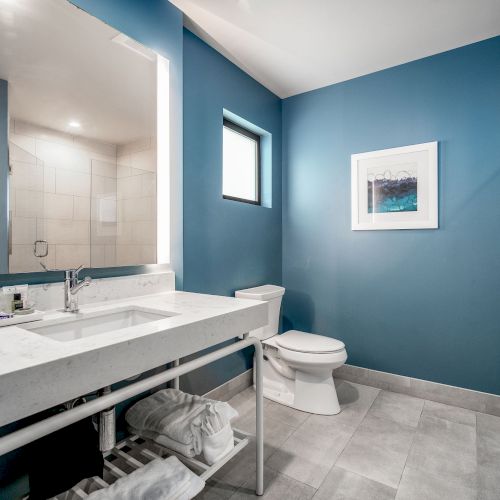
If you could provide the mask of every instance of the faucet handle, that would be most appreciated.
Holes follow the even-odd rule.
[[[78,277],[79,272],[84,268],[84,265],[80,265],[78,268],[74,269],[74,273],[75,277]]]

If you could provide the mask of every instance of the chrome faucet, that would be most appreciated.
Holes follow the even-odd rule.
[[[87,276],[82,281],[78,282],[78,274],[83,267],[83,265],[76,269],[65,270],[64,295],[64,311],[75,313],[79,311],[78,300],[77,293],[84,287],[88,286],[92,283],[92,279]]]

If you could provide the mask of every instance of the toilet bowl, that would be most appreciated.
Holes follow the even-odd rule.
[[[332,371],[345,363],[347,356],[345,345],[339,340],[324,336],[295,330],[288,331],[280,335],[278,331],[281,302],[286,289],[272,285],[265,285],[258,287],[236,291],[235,297],[267,301],[269,305],[269,316],[268,323],[265,327],[249,332],[251,336],[258,337],[262,342],[264,354],[263,384],[265,397],[279,403],[310,413],[332,415],[341,412],[332,375]]]

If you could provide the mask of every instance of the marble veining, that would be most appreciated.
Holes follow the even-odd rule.
[[[81,305],[102,302],[135,296],[147,295],[171,291],[175,290],[175,273],[171,271],[166,272],[98,279],[93,280],[92,285],[81,290],[78,295],[79,304]],[[33,285],[29,287],[29,300],[34,303],[38,310],[46,311],[62,307],[64,284],[60,282],[40,285]]]
[[[97,287],[104,286],[107,290],[95,291],[93,296],[86,296],[87,301],[77,314],[63,312],[59,309],[47,311],[43,321],[37,322],[37,326],[74,318],[82,318],[124,307],[136,306],[175,315],[160,320],[66,342],[61,342],[27,330],[20,325],[0,328],[0,426],[15,421],[84,394],[210,347],[267,324],[267,304],[259,301],[175,291],[163,291],[110,300],[114,289],[118,298],[125,290],[134,293],[138,290],[151,291],[145,280],[133,285],[113,279],[113,284],[101,279]],[[91,302],[93,298],[102,298],[100,302]],[[154,286],[156,278],[150,278]],[[49,287],[51,295],[55,288]]]

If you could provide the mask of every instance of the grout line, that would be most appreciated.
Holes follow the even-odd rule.
[[[420,424],[424,410],[426,402],[425,398],[424,400],[423,398],[424,403],[422,406],[419,417],[417,425],[415,428],[410,445],[408,449],[408,453],[407,453],[404,465],[401,472],[396,490],[399,490],[399,487],[405,470],[407,466],[407,462],[413,446]]]
[[[379,396],[382,390],[378,388],[378,392],[363,416],[363,417],[359,422],[353,429],[353,431],[351,435],[345,444],[332,465],[323,479],[318,488],[319,490],[332,470],[336,465],[339,459],[344,451],[348,446],[351,442],[356,432],[366,417],[368,413],[372,407],[375,401]],[[364,386],[367,387],[372,387],[370,386]],[[361,383],[357,385],[362,385]]]

